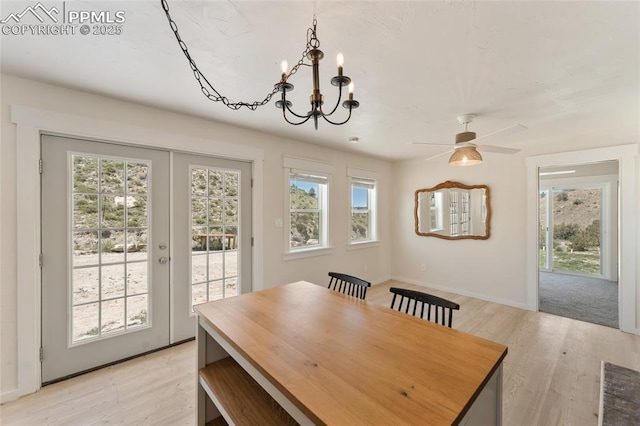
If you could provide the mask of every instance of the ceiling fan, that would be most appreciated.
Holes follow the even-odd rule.
[[[460,124],[464,125],[464,132],[456,134],[455,143],[453,147],[449,144],[442,144],[423,142],[413,142],[409,144],[422,145],[443,146],[452,147],[453,149],[426,159],[427,161],[447,154],[453,152],[449,160],[449,165],[456,166],[468,166],[482,163],[482,157],[478,151],[505,154],[515,154],[521,150],[517,149],[489,145],[477,144],[478,141],[513,134],[527,129],[527,127],[519,124],[514,125],[480,137],[476,137],[476,133],[467,130],[468,123],[471,123],[476,116],[475,114],[465,114],[457,117]]]

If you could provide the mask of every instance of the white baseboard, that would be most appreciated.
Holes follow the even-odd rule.
[[[532,311],[534,310],[525,303],[516,302],[497,298],[481,294],[453,288],[440,286],[404,277],[396,276],[392,276],[391,279],[434,289],[465,296],[500,304],[517,308]]]
[[[389,275],[381,278],[378,278],[371,281],[372,285],[377,285],[383,283],[392,279],[393,278]]]
[[[21,396],[18,389],[13,390],[1,393],[0,394],[0,404],[3,404],[17,399]]]

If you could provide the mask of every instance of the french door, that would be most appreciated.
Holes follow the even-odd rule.
[[[175,233],[174,250],[175,288],[182,290],[175,293],[175,318],[173,330],[174,338],[179,341],[195,335],[196,323],[193,307],[199,304],[251,291],[252,276],[251,179],[252,163],[210,157],[176,153],[173,158],[174,188],[189,188],[181,191],[174,190],[173,216]]]
[[[46,383],[114,362],[193,337],[195,333],[194,305],[251,290],[251,163],[195,156],[158,150],[44,135],[41,144],[43,165],[41,178],[42,284],[42,382]]]
[[[160,151],[51,136],[42,136],[43,171],[41,184],[42,274],[42,379],[44,383],[169,344],[169,191],[169,153]]]

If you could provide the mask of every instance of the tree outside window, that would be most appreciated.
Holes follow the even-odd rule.
[[[327,204],[328,181],[327,177],[310,174],[291,172],[289,183],[290,237],[289,245],[291,250],[326,246],[326,231],[325,220]]]

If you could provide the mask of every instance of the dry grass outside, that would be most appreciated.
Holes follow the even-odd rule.
[[[101,253],[102,268],[98,266],[98,253],[74,255],[74,266],[88,266],[73,270],[73,288],[72,295],[73,305],[72,333],[74,342],[80,341],[148,325],[148,265],[146,252],[135,252],[126,254],[122,253]],[[194,252],[192,259],[192,299],[194,305],[223,298],[236,296],[238,292],[238,254],[237,249],[205,253]]]

